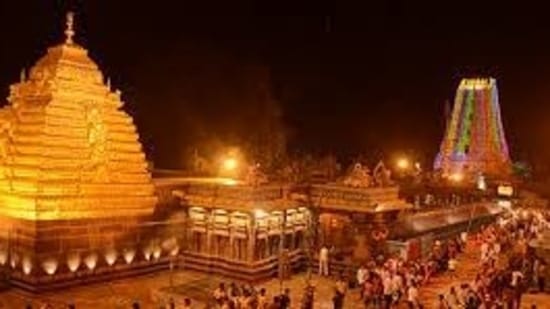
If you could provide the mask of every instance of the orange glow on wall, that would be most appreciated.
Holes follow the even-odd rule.
[[[71,272],[73,272],[77,271],[81,263],[81,259],[80,254],[76,253],[72,253],[67,256],[67,266]]]
[[[48,258],[42,262],[42,267],[45,272],[49,275],[54,275],[57,270],[58,266],[58,262],[57,259],[53,258]]]
[[[95,253],[90,253],[84,260],[84,262],[88,269],[90,270],[94,270],[97,264],[98,259],[98,255]]]
[[[126,249],[123,254],[124,259],[127,264],[131,264],[134,259],[136,253],[134,249]]]

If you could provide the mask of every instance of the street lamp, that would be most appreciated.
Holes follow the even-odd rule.
[[[401,158],[397,160],[397,167],[401,170],[406,170],[410,167],[410,163],[408,159],[406,158]]]
[[[449,177],[450,180],[455,183],[460,183],[462,182],[464,178],[464,174],[460,172],[456,172],[452,174]]]
[[[232,157],[227,157],[229,158],[225,158],[222,163],[222,168],[226,171],[230,172],[236,170],[238,166],[238,163],[236,159]]]

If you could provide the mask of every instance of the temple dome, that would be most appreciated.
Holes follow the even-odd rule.
[[[103,76],[94,61],[89,58],[87,50],[76,44],[69,44],[65,43],[48,49],[47,54],[40,59],[30,71],[30,80],[57,79],[65,79],[70,80],[76,78],[81,82],[103,83]],[[75,71],[79,73],[77,76],[73,75]]]
[[[72,15],[68,20],[67,38],[64,43],[51,48],[30,70],[29,79],[22,74],[21,81],[10,87],[9,104],[0,110],[0,215],[30,220],[45,220],[126,217],[152,214],[156,201],[154,189],[136,129],[131,117],[121,109],[123,105],[119,91],[113,91],[109,82],[104,83],[102,74],[98,67],[88,56],[87,50],[73,42]]]

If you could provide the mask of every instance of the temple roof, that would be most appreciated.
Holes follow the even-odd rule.
[[[21,81],[10,86],[9,105],[0,110],[0,214],[9,217],[31,220],[45,220],[126,217],[148,215],[153,212],[156,200],[151,179],[136,129],[130,116],[121,109],[123,104],[118,91],[113,91],[109,83],[104,84],[103,75],[96,64],[89,58],[86,50],[73,41],[74,32],[72,14],[68,14],[65,42],[48,49],[47,53],[32,68],[28,79],[22,73]]]

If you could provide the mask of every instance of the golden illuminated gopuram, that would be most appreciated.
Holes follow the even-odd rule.
[[[141,232],[137,226],[153,213],[156,202],[154,189],[135,127],[131,119],[122,109],[121,93],[112,89],[95,63],[89,58],[85,49],[74,42],[73,17],[68,13],[65,42],[50,49],[30,70],[28,78],[23,70],[20,82],[11,86],[7,105],[0,112],[0,213],[2,220],[0,227],[0,265],[8,270],[14,283],[33,290],[93,277],[132,266],[139,266],[139,260],[149,260],[156,246],[140,236]],[[138,251],[147,252],[140,255]]]

